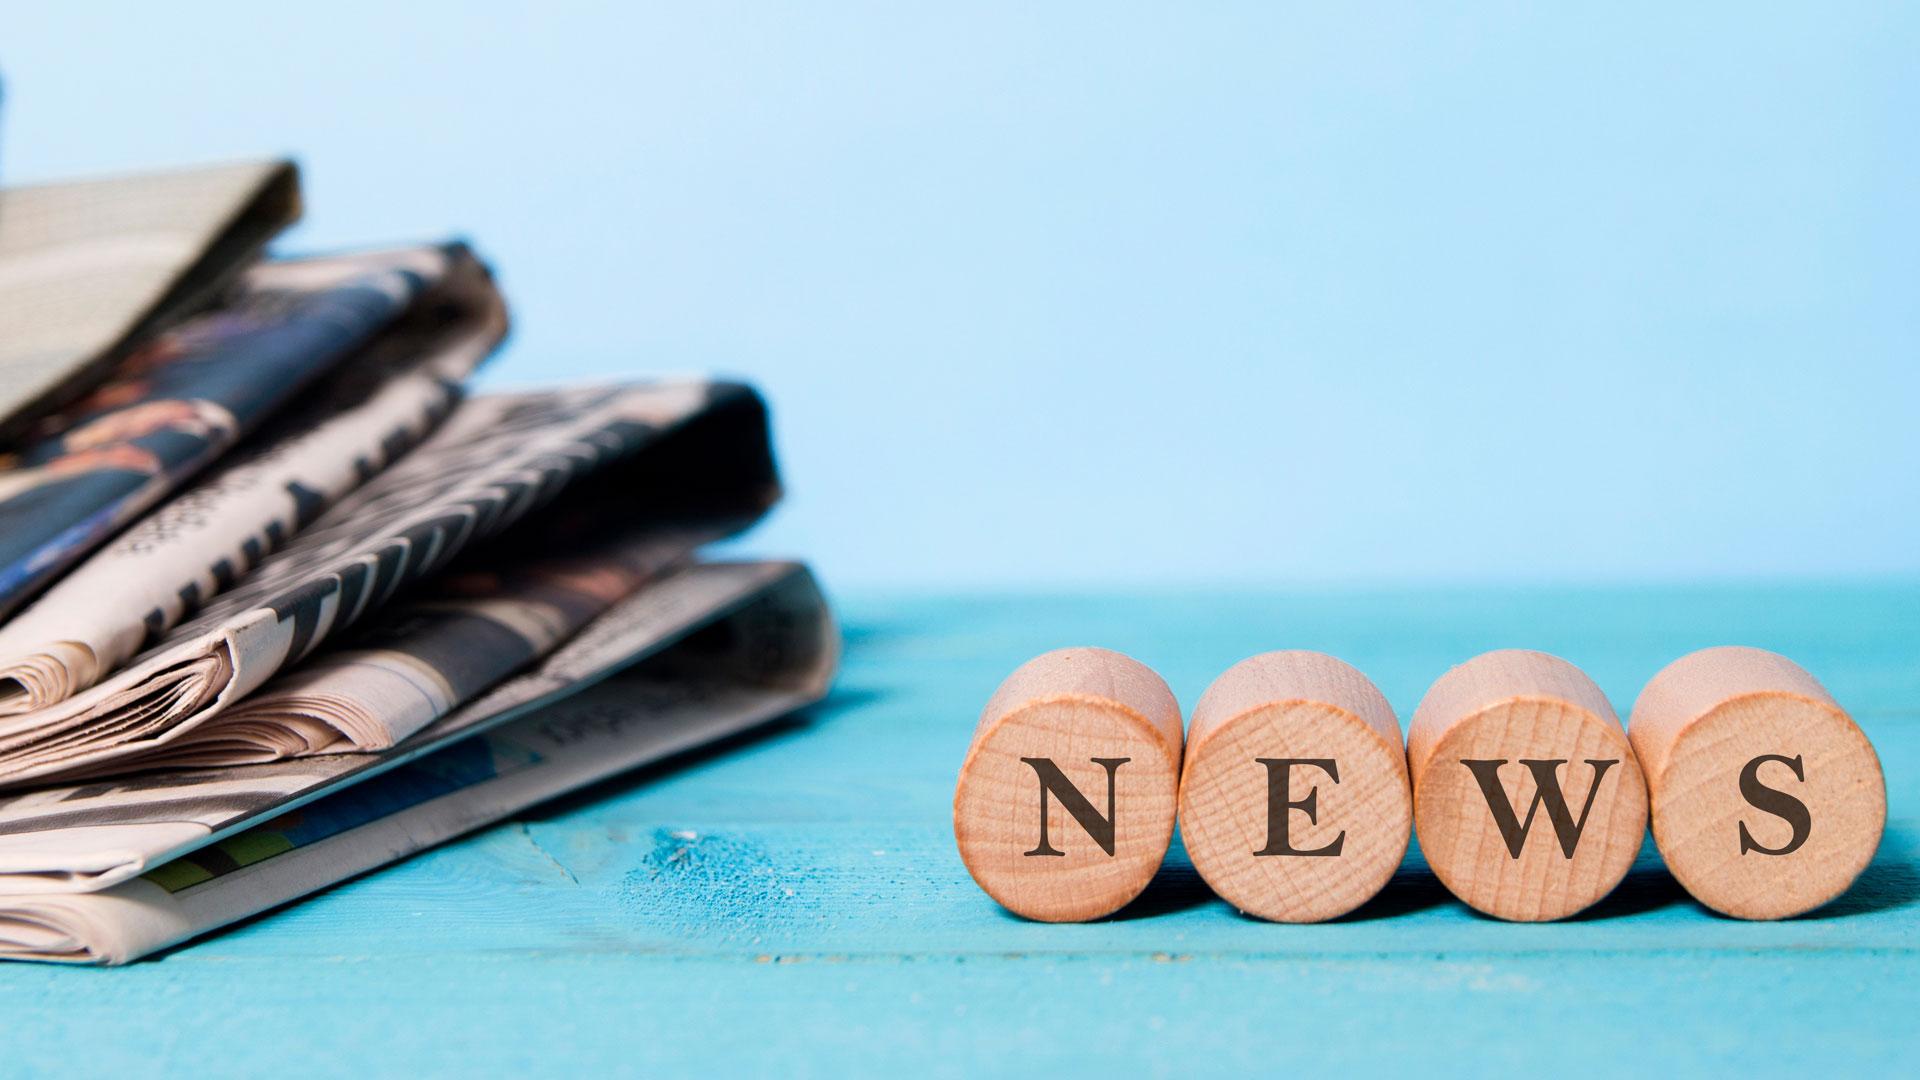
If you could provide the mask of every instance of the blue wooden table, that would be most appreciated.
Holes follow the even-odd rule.
[[[1061,597],[860,595],[843,599],[848,661],[834,698],[810,714],[735,744],[595,789],[149,962],[116,971],[0,966],[0,1072],[332,1074],[742,1070],[808,1075],[885,1071],[925,1076],[1015,1072],[1105,1076],[1251,1070],[1344,1077],[1403,1070],[1481,1075],[1527,1069],[1564,1077],[1642,1068],[1801,1076],[1909,1072],[1920,1043],[1920,586],[1566,591],[1423,591]],[[1624,712],[1647,677],[1686,650],[1729,641],[1773,648],[1805,664],[1854,712],[1878,747],[1888,777],[1891,820],[1879,857],[1850,895],[1811,918],[1757,925],[1715,917],[1684,896],[1649,851],[1613,898],[1570,923],[1510,926],[1475,915],[1448,897],[1415,854],[1383,895],[1348,919],[1317,926],[1268,925],[1241,917],[1206,892],[1177,848],[1149,893],[1117,918],[1091,925],[1033,925],[1003,913],[972,885],[953,850],[951,787],[979,707],[1000,678],[1027,656],[1061,644],[1106,644],[1158,667],[1187,707],[1228,663],[1273,647],[1322,648],[1367,670],[1405,718],[1433,677],[1478,651],[1507,645],[1547,649],[1584,666]]]

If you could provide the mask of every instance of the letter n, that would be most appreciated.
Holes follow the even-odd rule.
[[[1089,760],[1105,769],[1107,780],[1107,811],[1105,817],[1101,816],[1090,801],[1081,793],[1050,758],[1022,758],[1034,771],[1040,783],[1039,842],[1035,849],[1025,852],[1026,856],[1064,856],[1064,852],[1053,847],[1049,835],[1049,797],[1050,793],[1109,857],[1115,855],[1115,820],[1116,772],[1119,765],[1129,762],[1131,758],[1097,758]]]

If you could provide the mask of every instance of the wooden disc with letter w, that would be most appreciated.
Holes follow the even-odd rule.
[[[1473,908],[1504,919],[1539,922],[1573,915],[1604,897],[1622,880],[1642,845],[1649,806],[1643,777],[1620,722],[1601,690],[1571,663],[1540,652],[1505,650],[1484,654],[1448,672],[1429,689],[1411,721],[1408,745],[1416,834],[1425,859],[1445,886]]]
[[[955,834],[962,860],[980,887],[1007,909],[1034,920],[1061,922],[1094,919],[1118,910],[1142,891],[1162,863],[1171,841],[1183,737],[1179,706],[1164,682],[1147,667],[1119,653],[1093,648],[1070,648],[1043,654],[1017,669],[997,690],[983,712],[957,784],[954,803]]]

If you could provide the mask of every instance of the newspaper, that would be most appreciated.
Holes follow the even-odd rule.
[[[235,586],[99,685],[55,705],[0,719],[0,785],[117,767],[138,768],[140,757],[180,739],[393,598],[397,590],[441,569],[464,548],[499,535],[537,508],[550,515],[552,501],[570,488],[580,488],[604,506],[663,521],[684,514],[705,519],[716,505],[764,509],[777,496],[763,402],[743,385],[688,380],[487,396],[466,401],[428,441],[339,503]]]
[[[0,442],[16,438],[26,424],[67,403],[104,375],[125,343],[161,327],[205,301],[299,213],[299,180],[291,162],[268,160],[0,190],[0,368]]]
[[[545,656],[595,618],[658,575],[689,558],[700,545],[739,530],[757,516],[756,511],[702,520],[599,528],[589,537],[556,537],[554,528],[536,529],[541,541],[485,552],[425,584],[416,597],[379,613],[339,647],[322,651],[185,735],[139,757],[140,768],[248,764],[314,754],[387,749],[509,676]]]
[[[228,301],[147,339],[118,362],[111,377],[73,405],[39,420],[19,450],[0,458],[0,616],[16,608],[93,549],[345,362],[432,291],[453,261],[444,249],[423,248],[352,257],[265,263],[248,272]]]
[[[477,735],[465,730],[443,747],[359,784],[250,827],[99,891],[0,896],[0,958],[122,964],[261,912],[518,812],[536,803],[756,725],[822,698],[837,661],[836,636],[821,596],[804,572],[790,566],[768,590],[680,643],[606,680]],[[193,799],[154,813],[190,817]],[[210,802],[225,794],[201,781],[176,790],[207,791]],[[225,775],[249,775],[282,766],[229,769]],[[340,757],[289,764],[315,768]]]
[[[97,683],[203,603],[227,588],[324,510],[426,436],[452,409],[463,381],[499,343],[506,330],[505,308],[484,266],[461,244],[407,252],[408,258],[432,267],[431,284],[408,310],[273,424],[233,452],[233,461],[150,513],[0,627],[0,716],[51,706]],[[283,280],[301,269],[317,278],[340,278],[393,258],[390,253],[284,263],[273,270]]]
[[[0,799],[0,894],[95,891],[118,883],[252,824],[578,691],[646,657],[678,645],[685,656],[737,667],[750,661],[728,655],[743,648],[802,653],[831,661],[837,651],[817,585],[805,568],[789,563],[695,564],[652,583],[607,611],[544,660],[391,749],[375,753],[338,754],[241,767],[181,769],[102,782],[38,789]],[[696,629],[720,619],[725,636],[688,640]]]

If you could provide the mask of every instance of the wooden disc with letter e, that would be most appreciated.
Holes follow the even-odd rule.
[[[1460,899],[1482,912],[1510,920],[1544,921],[1573,915],[1609,894],[1625,876],[1644,840],[1647,814],[1646,786],[1623,728],[1602,691],[1573,664],[1541,652],[1504,650],[1483,654],[1449,671],[1427,691],[1410,725],[1408,747],[1418,842],[1435,875]]]
[[[1413,820],[1401,729],[1387,700],[1361,672],[1333,657],[1312,651],[1271,652],[1242,661],[1217,678],[1194,706],[1180,787],[1180,824],[1185,845],[1197,871],[1216,892],[1243,912],[1274,921],[1311,922],[1334,918],[1360,906],[1385,886],[1406,853]]]
[[[1663,859],[1678,881],[1700,902],[1722,913],[1748,919],[1779,919],[1815,909],[1845,892],[1874,855],[1884,828],[1887,798],[1879,759],[1864,733],[1814,677],[1784,657],[1758,649],[1720,646],[1695,652],[1672,663],[1647,683],[1631,713],[1629,735],[1649,781],[1653,833]]]
[[[1143,891],[1163,861],[1172,837],[1183,735],[1180,709],[1164,681],[1146,666],[1119,653],[1097,648],[1069,648],[1046,653],[1024,664],[1004,681],[985,707],[961,770],[954,800],[954,827],[961,858],[980,887],[1007,909],[1028,918],[1051,922],[1091,920],[1115,912]]]

